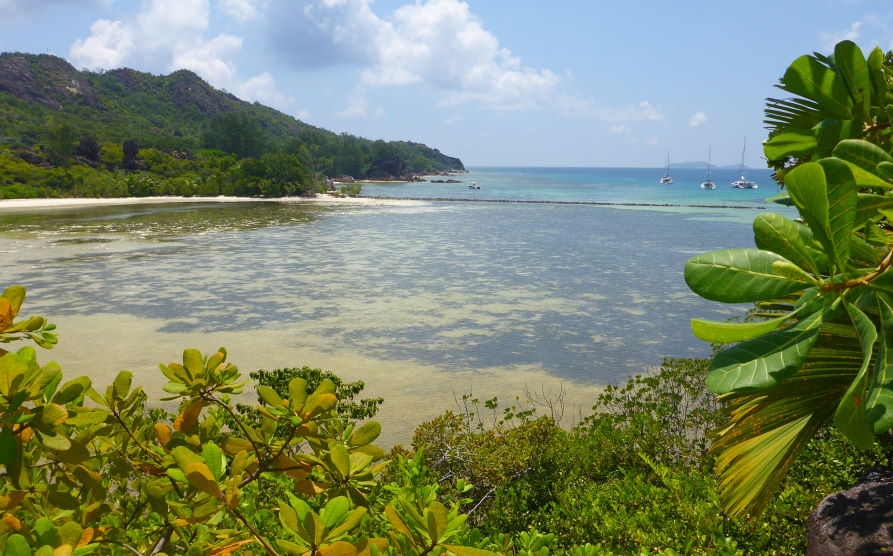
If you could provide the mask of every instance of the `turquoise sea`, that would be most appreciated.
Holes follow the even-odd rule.
[[[686,206],[652,207],[426,201],[351,206],[269,202],[150,204],[48,209],[0,209],[0,284],[22,283],[30,289],[25,312],[46,315],[59,325],[61,345],[43,357],[57,359],[69,375],[88,374],[104,385],[121,369],[134,370],[155,394],[163,382],[156,363],[176,360],[185,346],[210,351],[222,345],[242,370],[307,365],[328,368],[348,379],[364,379],[368,393],[387,399],[381,414],[388,442],[407,442],[414,424],[455,406],[455,398],[465,392],[511,401],[530,392],[553,396],[562,391],[568,408],[585,414],[600,386],[617,382],[659,363],[662,357],[707,356],[711,348],[691,336],[690,317],[725,319],[743,310],[702,300],[687,289],[681,273],[687,257],[717,248],[753,246],[749,222],[768,206],[762,200],[776,191],[765,172],[748,172],[762,187],[754,192],[729,188],[735,171],[715,170],[716,191],[700,191],[701,170],[674,170],[672,186],[657,184],[662,169],[475,168],[454,178],[478,183],[480,191],[458,184],[365,185],[364,195],[427,198],[435,197],[666,204]],[[744,209],[696,208],[701,204],[748,206]]]
[[[743,190],[732,188],[729,184],[738,177],[738,168],[712,168],[712,179],[717,185],[716,190],[701,190],[700,185],[706,177],[706,169],[671,169],[672,184],[659,184],[659,177],[663,175],[663,168],[549,168],[527,167],[471,167],[468,174],[457,174],[449,177],[463,182],[458,184],[426,183],[392,184],[364,184],[363,194],[372,196],[528,200],[695,205],[765,206],[763,200],[777,192],[777,187],[771,179],[769,170],[746,169],[746,174],[761,186],[757,190]],[[472,190],[467,186],[473,181],[482,189]],[[448,177],[436,176],[427,179],[444,179]]]

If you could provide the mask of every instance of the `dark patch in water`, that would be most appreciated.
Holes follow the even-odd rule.
[[[51,240],[50,243],[59,244],[79,244],[102,243],[107,243],[115,241],[114,239],[104,238],[62,238],[64,239]]]

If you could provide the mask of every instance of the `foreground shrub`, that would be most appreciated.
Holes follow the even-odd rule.
[[[483,535],[519,550],[521,536],[534,533],[553,537],[544,553],[592,554],[801,554],[805,552],[805,519],[825,494],[850,486],[863,469],[890,461],[893,451],[889,439],[868,452],[857,450],[835,431],[826,428],[805,449],[799,465],[795,467],[762,518],[753,524],[725,518],[712,470],[713,459],[709,452],[709,431],[724,419],[723,409],[703,386],[709,363],[707,359],[667,359],[659,369],[605,390],[594,405],[594,412],[572,430],[563,430],[550,421],[525,412],[521,419],[484,419],[476,414],[449,412],[417,428],[413,446],[424,451],[423,459],[437,480],[449,484],[459,478],[475,483],[464,506]],[[492,408],[496,401],[489,400],[483,411]]]
[[[383,452],[371,444],[381,432],[375,421],[357,427],[336,414],[335,382],[324,378],[314,390],[300,376],[289,380],[286,396],[265,385],[258,386],[260,419],[256,426],[239,417],[229,399],[247,385],[222,348],[208,357],[193,349],[184,350],[182,362],[160,366],[169,381],[163,388],[178,405],[177,415],[147,408],[147,397],[128,371],[121,372],[103,394],[95,390],[87,376],[63,382],[61,368],[55,363],[39,365],[34,348],[27,346],[15,352],[0,351],[0,553],[17,556],[60,554],[229,554],[238,550],[274,555],[429,554],[477,555],[491,552],[462,546],[466,517],[455,502],[448,508],[432,495],[422,497],[396,487],[384,505],[373,497],[380,489],[374,476],[382,465]],[[49,349],[56,341],[54,327],[40,316],[16,321],[25,293],[23,286],[12,286],[0,295],[0,344],[27,339]],[[267,481],[279,486],[275,496],[261,496]],[[232,426],[222,426],[226,414]]]

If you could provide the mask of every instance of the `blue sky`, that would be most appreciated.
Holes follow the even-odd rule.
[[[743,139],[748,138],[747,165],[761,167],[763,98],[781,93],[772,86],[794,58],[813,51],[828,52],[837,40],[851,38],[866,50],[876,45],[886,50],[893,48],[893,4],[885,1],[835,0],[738,2],[562,0],[551,2],[517,0],[0,0],[0,51],[48,52],[64,57],[80,68],[98,70],[126,66],[158,74],[185,67],[244,99],[265,103],[317,126],[366,137],[423,142],[462,159],[468,165],[661,166],[668,150],[673,161],[705,160],[708,146],[712,146],[714,164],[737,164]]]

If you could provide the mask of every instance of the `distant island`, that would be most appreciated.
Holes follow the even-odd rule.
[[[163,77],[126,68],[100,72],[79,71],[62,58],[50,55],[2,53],[0,63],[0,198],[36,197],[186,195],[245,195],[258,196],[311,195],[332,187],[332,183],[360,180],[417,180],[419,175],[465,172],[462,160],[415,142],[372,140],[318,128],[264,105],[244,101],[225,91],[215,89],[190,70],[179,70]]]
[[[707,161],[700,161],[696,162],[688,162],[672,163],[668,166],[672,169],[705,169],[707,165]],[[739,168],[739,164],[721,165],[711,164],[711,168],[730,169],[735,169]],[[752,168],[744,164],[743,168],[748,170]]]

